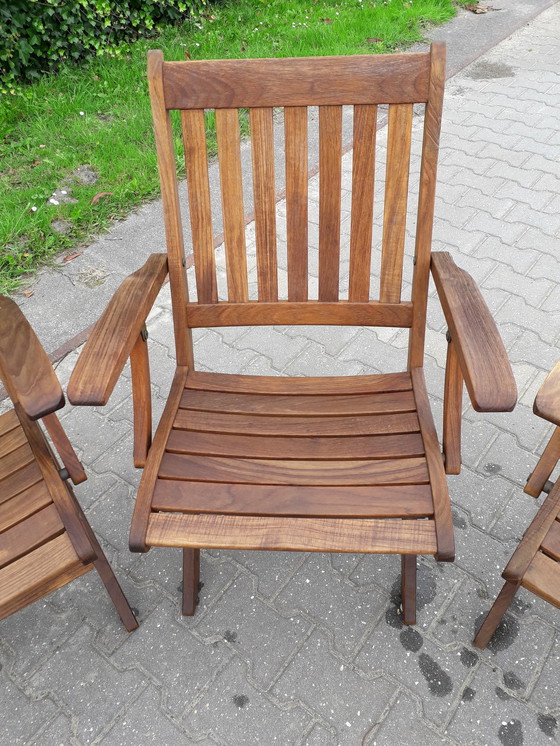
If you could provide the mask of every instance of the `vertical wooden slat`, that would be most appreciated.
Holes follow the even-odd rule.
[[[413,104],[394,104],[389,106],[387,155],[381,269],[380,302],[400,302],[406,221],[412,120]]]
[[[163,85],[163,56],[161,50],[151,50],[148,54],[148,79],[150,94],[164,214],[164,222],[168,253],[168,265],[172,302],[177,364],[194,368],[194,362],[191,330],[188,327],[185,309],[188,298],[188,293],[183,238],[172,129],[169,113],[166,109]]]
[[[147,335],[145,325],[133,347],[130,357],[132,380],[133,410],[133,428],[134,432],[133,447],[133,461],[136,468],[143,468],[152,442],[152,394],[151,390],[149,360],[147,345]]]
[[[342,106],[321,106],[319,110],[319,277],[319,301],[337,301],[339,290],[341,185],[342,131]]]
[[[377,105],[355,105],[354,110],[353,138],[352,191],[350,250],[349,301],[364,302],[369,301],[374,188],[375,153]]]
[[[287,249],[288,279],[288,300],[296,302],[307,301],[308,297],[308,137],[307,107],[286,107],[284,112],[286,174]]]
[[[423,365],[429,275],[438,153],[442,111],[446,53],[444,43],[438,42],[431,45],[431,62],[428,104],[426,104],[422,153],[422,164],[420,178],[415,253],[415,261],[412,292],[413,312],[413,322],[409,338],[408,369]]]
[[[212,224],[204,110],[190,110],[181,112],[190,216],[198,301],[202,303],[214,303],[218,300]]]
[[[240,151],[240,141],[238,109],[217,109],[216,114],[216,125],[222,206],[228,289],[228,300],[234,302],[244,302],[248,300],[248,286],[245,241],[245,228]]]
[[[250,119],[253,173],[254,206],[256,233],[256,249],[258,284],[258,300],[274,302],[278,300],[277,259],[276,250],[276,204],[274,170],[273,108],[257,108],[250,110]]]
[[[443,451],[445,458],[445,470],[447,474],[459,474],[461,467],[461,435],[463,379],[455,346],[450,337],[448,343],[445,376],[443,426]]]

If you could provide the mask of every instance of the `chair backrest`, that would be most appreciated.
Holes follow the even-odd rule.
[[[189,330],[194,327],[269,324],[341,324],[411,328],[408,366],[422,366],[438,148],[445,70],[445,45],[437,43],[426,54],[415,54],[279,59],[165,62],[160,51],[149,52],[148,73],[164,208],[178,365],[193,365]],[[190,298],[186,281],[184,246],[170,110],[181,110],[197,298]],[[225,257],[224,293],[221,289],[213,239],[212,210],[207,160],[206,111],[215,110]],[[409,204],[413,118],[420,128],[423,113],[423,135],[419,175],[411,299],[402,299],[406,230]],[[248,270],[242,166],[240,155],[240,111],[247,110],[251,145],[252,177],[256,238],[255,267]],[[276,215],[274,119],[279,107],[283,108],[284,129],[286,225],[285,246],[279,239]],[[318,107],[319,171],[318,199],[310,199],[308,188],[309,107]],[[352,193],[342,195],[343,106],[353,107]],[[316,290],[309,283],[311,207],[318,202],[318,281]],[[389,106],[384,175],[380,177],[376,140],[380,104]],[[379,284],[371,282],[374,214],[383,216],[380,232]],[[349,213],[349,240],[341,243],[342,197]],[[341,261],[347,269],[347,289],[340,291]],[[286,278],[284,294],[279,289],[279,272]],[[374,207],[374,195],[384,207]],[[257,281],[249,282],[251,270]]]

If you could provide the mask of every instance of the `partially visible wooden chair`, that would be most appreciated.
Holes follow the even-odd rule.
[[[145,551],[151,546],[183,547],[183,614],[193,614],[198,590],[199,547],[283,550],[391,553],[402,555],[403,620],[415,622],[416,554],[429,554],[447,562],[454,558],[454,535],[445,473],[459,473],[463,378],[477,411],[510,411],[516,404],[516,388],[504,347],[489,312],[471,277],[456,267],[448,253],[430,253],[445,67],[445,45],[434,43],[429,54],[382,55],[285,59],[164,62],[161,52],[149,52],[148,72],[161,183],[168,255],[153,255],[116,293],[94,330],[73,372],[68,391],[73,404],[105,404],[130,354],[135,404],[135,464],[145,466],[133,518],[130,541],[132,551]],[[351,377],[281,378],[195,372],[191,329],[205,327],[294,324],[383,326],[409,329],[408,363],[403,371]],[[151,448],[150,389],[143,323],[169,270],[178,369]],[[444,464],[430,409],[423,369],[426,310],[431,268],[450,330],[445,392]],[[319,108],[319,262],[317,294],[308,278],[308,109],[311,105]],[[205,113],[215,109],[225,246],[227,291],[219,296],[207,159]],[[256,294],[249,283],[241,169],[239,110],[249,109],[256,236]],[[170,109],[181,111],[196,280],[196,298],[189,296]],[[273,108],[283,107],[287,230],[287,293],[281,291],[277,245]],[[388,104],[388,129],[379,282],[371,277],[377,114],[379,104]],[[413,120],[424,127],[414,259],[404,254],[414,104],[425,111]],[[353,105],[354,136],[350,246],[341,246],[342,105]],[[404,261],[413,272],[411,300],[402,297]],[[349,259],[348,297],[339,289],[340,265]]]
[[[549,493],[524,535],[502,574],[506,582],[475,637],[473,644],[482,649],[486,647],[519,588],[525,588],[560,609],[560,478],[554,483],[548,480],[560,458],[560,361],[551,372],[541,387],[535,399],[533,410],[535,414],[555,424],[555,429],[524,490],[528,494],[537,497],[544,491]]]
[[[10,299],[0,296],[0,377],[15,407],[0,416],[0,620],[94,568],[98,571],[126,629],[131,631],[139,625],[96,538],[68,483],[68,477],[76,484],[85,481],[86,475],[54,412],[65,406],[63,392],[45,352],[18,306]],[[41,417],[64,465],[61,469],[38,422]]]

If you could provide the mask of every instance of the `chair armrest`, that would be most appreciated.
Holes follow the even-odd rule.
[[[18,305],[9,298],[0,295],[0,376],[11,399],[19,404],[31,420],[36,420],[63,407],[65,402],[62,389],[45,351]]]
[[[433,252],[431,263],[431,269],[445,317],[455,346],[460,367],[473,407],[477,411],[510,411],[514,409],[517,398],[517,389],[506,351],[494,321],[486,304],[472,277],[456,265],[448,252]]]
[[[69,400],[75,405],[90,405],[97,406],[106,404],[142,329],[146,318],[160,290],[167,273],[167,256],[163,254],[152,254],[141,268],[126,278],[115,293],[96,325],[81,354],[72,373],[67,390]]]
[[[534,402],[533,410],[535,414],[559,426],[560,426],[560,360],[548,375],[538,392]]]

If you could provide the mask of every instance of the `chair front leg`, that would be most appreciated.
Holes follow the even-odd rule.
[[[192,548],[183,548],[183,585],[182,614],[186,616],[190,616],[194,615],[198,599],[200,571],[200,549]]]
[[[416,555],[401,555],[401,600],[403,615],[403,622],[407,625],[414,625],[416,622],[416,603],[417,569],[417,559]]]

